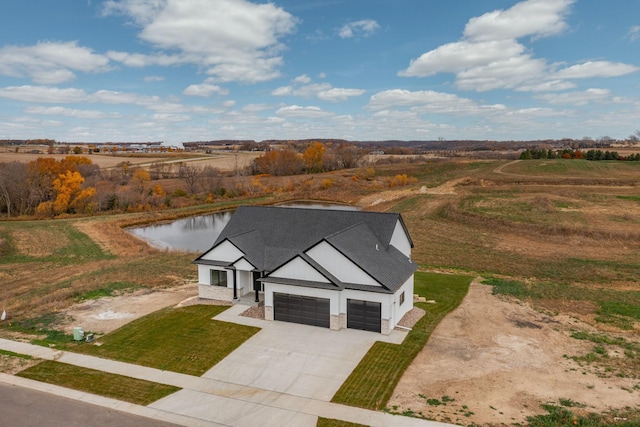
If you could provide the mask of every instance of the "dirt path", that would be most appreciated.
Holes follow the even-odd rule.
[[[418,189],[413,188],[409,189],[391,190],[380,192],[370,196],[363,197],[360,201],[360,206],[373,206],[395,200],[415,195],[426,194],[448,195],[457,194],[456,186],[469,181],[471,177],[464,177],[448,181],[437,187],[429,187],[423,186]]]
[[[569,337],[570,329],[590,329],[573,318],[561,315],[550,317],[533,310],[524,304],[504,301],[492,295],[491,287],[474,282],[461,306],[445,318],[435,330],[428,343],[402,377],[388,405],[400,412],[410,409],[440,421],[449,421],[464,425],[511,425],[525,422],[527,416],[544,413],[539,404],[550,402],[557,404],[559,399],[569,399],[587,405],[585,411],[601,413],[614,404],[616,408],[635,407],[638,403],[637,393],[630,392],[638,381],[627,378],[601,378],[590,372],[586,372],[574,361],[567,357],[584,355],[593,349],[594,344]],[[426,399],[434,399],[446,404],[436,405],[434,400],[429,404]]]

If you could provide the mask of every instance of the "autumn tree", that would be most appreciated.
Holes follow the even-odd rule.
[[[42,203],[37,207],[36,212],[46,215],[58,215],[64,213],[84,213],[93,196],[95,195],[95,189],[91,187],[85,189],[81,188],[85,178],[78,172],[68,170],[64,173],[59,175],[53,182],[53,188],[57,197],[52,201],[47,201]]]
[[[150,175],[148,171],[144,169],[138,168],[133,174],[133,179],[141,195],[144,192],[146,184],[151,180]]]
[[[319,142],[312,142],[309,146],[303,153],[303,159],[306,171],[312,173],[322,172],[324,169],[324,156],[326,149],[325,145]]]
[[[277,150],[265,152],[265,153],[254,160],[252,167],[254,173],[261,174],[268,174],[276,176],[289,175],[295,175],[301,173],[303,168],[303,160],[299,153],[296,152],[292,149],[288,148],[284,150]]]

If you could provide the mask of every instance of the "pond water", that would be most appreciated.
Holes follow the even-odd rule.
[[[201,253],[210,248],[218,236],[231,218],[233,211],[227,211],[204,215],[185,218],[168,223],[126,229],[132,234],[148,242],[151,246],[162,249],[178,250]],[[277,206],[286,207],[310,208],[319,209],[358,210],[353,206],[314,202],[293,202]]]

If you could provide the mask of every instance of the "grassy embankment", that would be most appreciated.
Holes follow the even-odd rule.
[[[432,332],[443,317],[461,303],[468,290],[472,277],[461,275],[447,275],[432,273],[416,272],[414,293],[436,300],[438,304],[414,303],[416,307],[423,309],[426,313],[411,330],[401,345],[380,342],[376,342],[362,360],[335,395],[331,401],[376,410],[384,409],[395,387],[406,369],[424,346]]]

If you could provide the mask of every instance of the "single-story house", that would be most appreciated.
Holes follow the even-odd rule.
[[[211,248],[193,261],[198,267],[199,293],[201,298],[237,302],[243,295],[265,304],[265,319],[307,324],[334,329],[353,328],[389,334],[405,314],[413,308],[414,273],[418,266],[411,261],[412,241],[400,214],[355,211],[277,207],[253,207],[245,206],[237,209]]]

